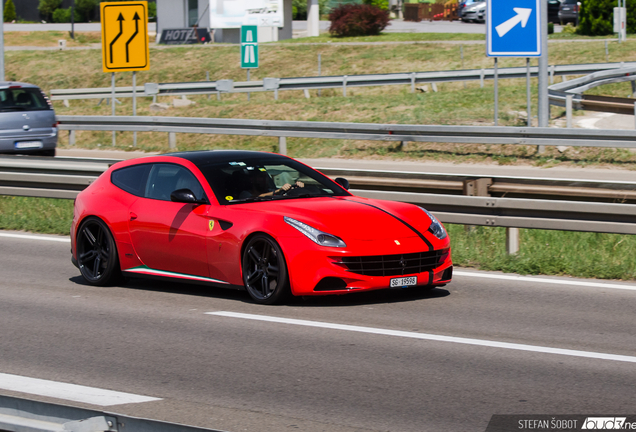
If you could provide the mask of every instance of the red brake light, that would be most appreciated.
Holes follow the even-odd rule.
[[[58,126],[59,124],[59,122],[57,121],[53,123],[52,127],[54,128]]]
[[[9,86],[9,89],[17,89],[22,87],[18,85],[13,85],[15,86]]]

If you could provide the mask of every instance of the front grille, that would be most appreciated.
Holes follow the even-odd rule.
[[[387,255],[370,256],[342,257],[340,263],[346,267],[350,272],[367,276],[394,276],[421,273],[431,270],[435,268],[444,261],[443,255],[448,255],[449,249],[443,249],[441,250],[407,254]]]

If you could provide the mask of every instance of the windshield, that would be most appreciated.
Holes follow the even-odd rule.
[[[260,201],[279,200],[316,197],[321,196],[348,196],[349,194],[333,182],[319,173],[301,164],[290,159],[277,159],[270,162],[246,159],[198,166],[208,181],[220,204],[233,204]]]
[[[44,110],[48,110],[49,106],[38,88],[25,88],[19,87],[17,88],[12,88],[0,89],[0,111],[21,111]]]

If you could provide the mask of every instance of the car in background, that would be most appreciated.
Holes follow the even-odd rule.
[[[53,108],[49,100],[37,85],[18,82],[0,82],[0,153],[6,153],[35,154],[49,156],[55,156],[58,136],[57,122]]]
[[[463,13],[465,9],[473,4],[480,0],[460,0],[458,6],[458,16],[463,22]]]
[[[558,15],[559,20],[562,25],[568,22],[572,22],[576,25],[578,21],[578,17],[580,6],[580,2],[577,0],[562,0],[560,6],[559,10]]]
[[[561,2],[559,1],[561,0],[548,0],[548,21],[554,23],[559,23],[559,15],[558,17]]]
[[[450,283],[452,276],[450,240],[442,224],[426,209],[412,204],[359,197],[351,194],[344,178],[332,180],[306,165],[285,156],[268,153],[241,151],[193,151],[140,158],[115,163],[76,197],[71,232],[72,261],[90,285],[110,285],[120,276],[154,278],[246,290],[257,304],[281,303],[287,296],[336,295],[369,290],[410,288],[424,290]]]
[[[482,23],[485,22],[486,12],[486,1],[477,1],[464,8],[462,14],[462,21],[467,22],[478,22]]]

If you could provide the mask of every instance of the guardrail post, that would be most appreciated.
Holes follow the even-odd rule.
[[[175,149],[176,147],[177,140],[176,139],[176,133],[172,132],[169,132],[169,148],[171,149]]]
[[[636,127],[636,102],[634,102],[634,111],[635,125],[635,129]]]
[[[69,130],[69,144],[70,146],[74,146],[76,141],[75,130]]]
[[[415,93],[415,76],[416,76],[415,72],[412,72],[411,75],[411,93]]]
[[[279,154],[286,155],[287,153],[287,148],[286,137],[281,137],[283,136],[279,137]]]
[[[347,75],[344,75],[343,78],[343,96],[346,97]]]
[[[550,84],[552,84],[554,83],[555,65],[551,65],[550,68]]]
[[[484,84],[485,70],[482,68],[480,72],[480,88],[484,88]]]
[[[566,127],[568,128],[572,128],[572,111],[573,99],[573,95],[569,94],[567,95],[566,96]]]
[[[275,100],[278,100],[278,89],[275,89],[274,92],[274,96]]]
[[[490,196],[488,189],[492,183],[492,178],[477,178],[479,179],[467,180],[463,180],[463,195],[468,196],[483,196],[487,197]],[[475,225],[465,225],[465,229],[467,232],[475,229]]]
[[[508,255],[514,255],[518,253],[519,249],[519,228],[506,228],[506,251]]]

